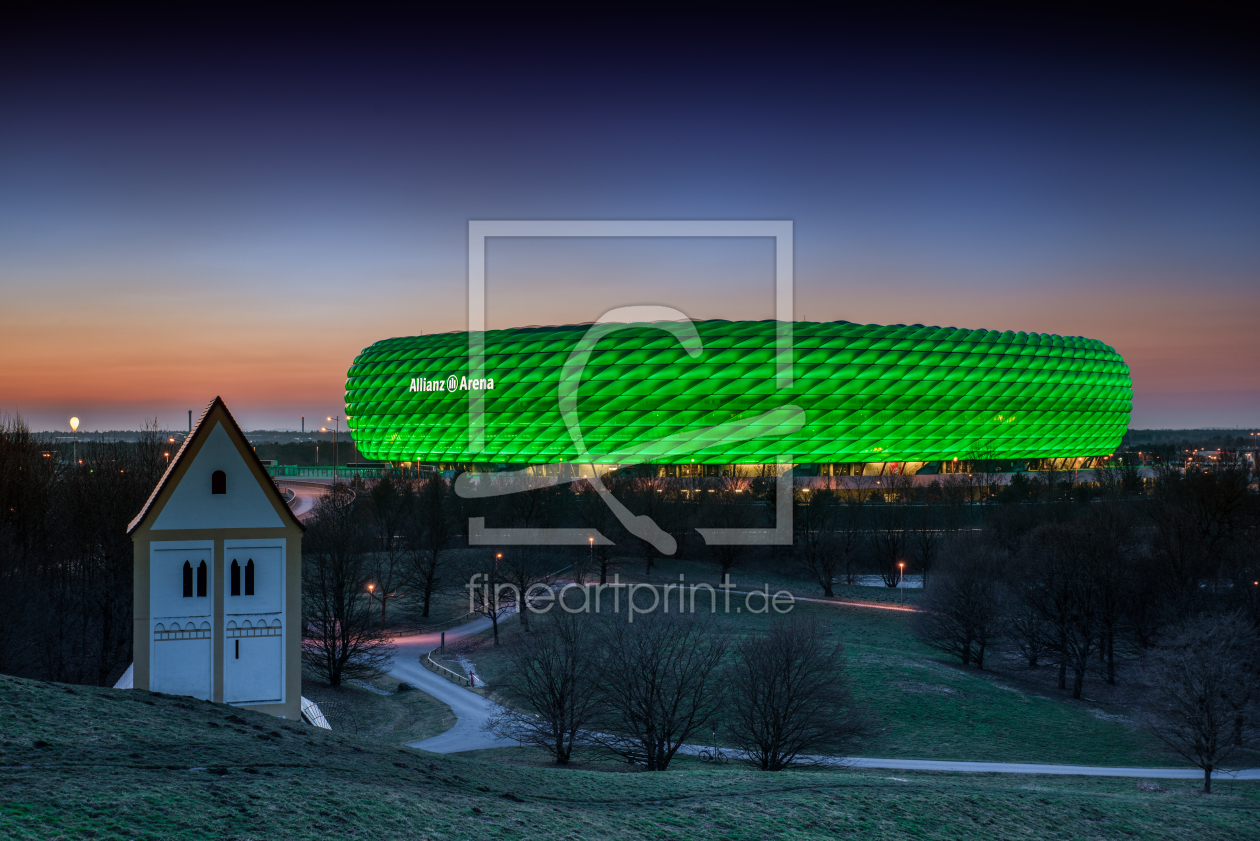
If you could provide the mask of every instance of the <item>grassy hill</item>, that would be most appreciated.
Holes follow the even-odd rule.
[[[818,770],[766,774],[731,766],[716,771],[686,763],[666,773],[618,773],[556,769],[427,754],[381,740],[329,732],[222,705],[153,693],[79,687],[0,677],[0,839],[333,839],[594,838],[730,839],[872,837],[899,839],[1046,838],[1240,839],[1260,837],[1260,784],[1222,781],[1213,797],[1196,795],[1192,783],[1151,785],[1135,780],[934,774],[864,770]]]

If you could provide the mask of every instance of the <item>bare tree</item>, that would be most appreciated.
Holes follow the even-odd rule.
[[[967,466],[966,483],[969,489],[969,501],[973,503],[981,502],[994,496],[996,492],[995,472],[998,468],[998,460],[999,454],[995,448],[987,444],[981,444],[972,448],[967,455]]]
[[[1080,698],[1084,679],[1092,655],[1102,650],[1104,634],[1108,582],[1105,567],[1112,562],[1109,544],[1095,522],[1081,521],[1068,523],[1046,523],[1031,533],[1027,542],[1026,586],[1022,588],[1021,595],[1036,612],[1045,634],[1041,645],[1058,663],[1060,689],[1066,689],[1066,673],[1070,669],[1074,676],[1072,692],[1074,698]]]
[[[907,508],[902,504],[887,504],[878,506],[870,518],[871,528],[869,547],[873,561],[887,587],[896,587],[900,579],[901,564],[906,561],[909,535],[908,527],[909,519]]]
[[[555,561],[550,547],[530,545],[517,545],[501,549],[497,572],[511,588],[517,603],[517,612],[520,623],[528,629],[530,611],[526,608],[532,589],[543,584],[554,569]],[[518,528],[535,529],[553,525],[557,519],[559,498],[555,490],[549,488],[507,495],[496,499],[495,509],[498,516]]]
[[[696,614],[665,614],[656,612],[638,615],[633,623],[608,616],[600,623],[596,677],[602,689],[592,739],[599,746],[628,761],[643,764],[650,771],[665,771],[680,747],[714,719],[723,706],[723,689],[719,669],[727,647],[723,636],[711,632],[709,621]]]
[[[862,728],[862,717],[856,712],[847,681],[843,643],[829,640],[827,625],[819,620],[793,617],[778,622],[765,633],[746,637],[738,644],[727,681],[731,695],[731,723],[726,727],[732,739],[744,751],[750,763],[763,770],[779,771],[800,760],[802,754],[839,752]]]
[[[450,487],[442,476],[432,476],[422,482],[408,498],[403,513],[402,528],[410,586],[417,591],[421,599],[423,617],[429,617],[433,597],[450,584],[447,554],[456,533],[456,528]]]
[[[1159,740],[1204,771],[1204,793],[1211,793],[1211,774],[1235,752],[1253,742],[1257,734],[1256,719],[1260,688],[1257,669],[1260,640],[1255,626],[1239,612],[1220,616],[1193,619],[1177,627],[1148,656],[1143,675],[1151,688],[1152,706],[1144,713],[1144,724]]]
[[[600,691],[592,669],[592,632],[590,617],[552,609],[541,621],[536,622],[533,633],[518,635],[503,647],[509,669],[507,675],[496,685],[496,693],[507,702],[487,723],[487,729],[499,736],[542,748],[550,752],[557,766],[568,764],[598,701]]]
[[[384,623],[389,602],[405,598],[404,582],[407,576],[405,537],[405,526],[408,510],[412,504],[413,489],[410,482],[387,475],[375,482],[367,495],[367,506],[373,536],[372,595],[371,601],[380,601],[380,620]]]
[[[0,420],[0,593],[0,665],[7,672],[40,679],[110,685],[132,659],[133,549],[125,527],[140,508],[166,466],[156,421],[147,422],[137,441],[80,442],[76,448],[32,433],[20,418]]]
[[[944,535],[941,529],[939,508],[931,502],[914,508],[909,519],[910,530],[907,539],[908,554],[914,565],[921,573],[923,586],[927,586],[929,575],[940,553]]]
[[[1049,637],[1048,629],[1039,611],[1024,593],[1025,582],[1017,579],[1008,583],[1005,617],[1005,626],[1006,636],[1023,658],[1028,669],[1038,669],[1041,659],[1051,653],[1045,642]]]
[[[512,591],[514,586],[508,582],[502,571],[502,552],[478,552],[468,557],[461,566],[461,573],[466,582],[465,587],[469,595],[469,611],[489,619],[491,623],[494,645],[499,645],[499,623],[504,614],[509,612],[516,599]]]
[[[388,664],[394,648],[385,637],[367,596],[367,587],[372,575],[370,536],[345,486],[339,484],[318,502],[303,542],[303,618],[305,631],[302,646],[303,663],[332,686],[339,686],[346,677],[370,677],[382,673]]]
[[[999,638],[1002,624],[1001,575],[1004,558],[1000,550],[969,535],[961,535],[951,540],[944,554],[941,569],[925,592],[920,611],[911,617],[911,631],[920,642],[958,658],[964,666],[973,664],[983,670],[986,649]]]
[[[830,548],[836,555],[844,583],[851,586],[855,584],[859,570],[859,564],[866,535],[866,530],[869,520],[869,508],[861,500],[860,495],[857,500],[846,503],[839,508],[835,520],[834,540]]]
[[[744,504],[747,494],[735,492],[735,488],[722,483],[710,494],[706,493],[700,508],[700,521],[707,527],[732,529],[753,528],[759,525],[761,510],[758,506]],[[718,570],[724,580],[733,569],[746,560],[753,550],[752,545],[733,543],[706,545],[706,551],[711,562]]]
[[[627,495],[626,505],[638,515],[650,517],[664,531],[677,537],[677,520],[680,513],[677,497],[679,489],[677,484],[657,476],[636,476],[623,481],[621,488]],[[637,550],[644,562],[645,574],[649,576],[656,563],[663,555],[653,542],[634,536],[629,541]]]
[[[574,511],[579,521],[588,528],[593,529],[615,543],[621,542],[624,531],[614,512],[590,484],[584,481],[574,484]],[[614,546],[606,544],[599,545],[592,543],[589,547],[589,561],[599,571],[599,583],[606,586]],[[625,481],[611,473],[604,476],[602,481],[606,489],[615,496],[621,495]]]
[[[835,531],[839,507],[834,491],[821,489],[798,493],[794,518],[794,539],[793,550],[801,566],[820,587],[825,597],[834,597],[834,583],[844,560]]]
[[[1151,543],[1157,574],[1163,582],[1170,620],[1179,622],[1203,608],[1205,600],[1219,593],[1229,557],[1246,534],[1247,511],[1252,507],[1246,490],[1247,472],[1230,467],[1205,471],[1190,470],[1183,475],[1175,471],[1163,471],[1156,484],[1156,500],[1150,511],[1155,525]]]
[[[1098,595],[1098,621],[1099,631],[1098,652],[1103,661],[1106,682],[1113,686],[1116,682],[1117,651],[1126,618],[1125,606],[1129,596],[1126,590],[1126,583],[1141,576],[1143,571],[1137,563],[1136,545],[1127,512],[1110,500],[1090,510],[1088,515],[1097,561],[1090,565]]]

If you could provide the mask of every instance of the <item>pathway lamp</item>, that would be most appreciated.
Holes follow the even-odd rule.
[[[338,452],[338,437],[340,416],[332,416],[325,419],[329,421],[335,421],[334,440],[334,457],[333,484],[335,485],[337,480]]]
[[[78,463],[77,456],[77,431],[79,424],[79,419],[73,416],[70,420],[70,424],[72,429],[73,443],[73,458],[75,462]]]
[[[899,562],[899,588],[901,591],[900,601],[904,604],[904,572],[905,562]]]

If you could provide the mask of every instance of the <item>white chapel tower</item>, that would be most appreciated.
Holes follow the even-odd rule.
[[[294,720],[300,719],[301,629],[301,523],[294,516],[221,399],[216,397],[195,425],[144,506],[128,528],[134,547],[134,687],[242,706]]]

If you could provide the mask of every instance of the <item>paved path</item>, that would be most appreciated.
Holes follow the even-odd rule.
[[[484,724],[499,705],[464,687],[455,684],[433,672],[419,662],[419,658],[440,644],[441,632],[435,632],[400,637],[394,640],[397,647],[389,674],[416,687],[449,706],[457,718],[456,726],[437,736],[408,745],[437,753],[448,753],[514,745],[514,741],[498,739],[481,729]],[[490,620],[484,617],[446,630],[447,643],[490,628]]]
[[[801,760],[815,765],[870,768],[894,770],[945,771],[953,772],[1062,775],[1202,780],[1203,770],[1196,768],[1146,768],[987,762],[854,757],[805,756]],[[1260,780],[1260,769],[1250,769],[1232,772],[1217,769],[1213,773],[1213,777],[1246,780]],[[699,745],[684,745],[678,753],[696,755],[706,748]],[[723,750],[732,761],[742,757],[741,751]]]
[[[830,759],[829,764],[842,764],[850,766],[902,770],[919,770],[950,771],[974,773],[1002,773],[1156,778],[1163,779],[1190,779],[1203,780],[1203,770],[1196,768],[1142,768],[1062,765],[1018,763],[968,762],[933,760],[918,760],[851,757],[840,760]],[[1250,780],[1260,780],[1260,769],[1248,769],[1232,773],[1218,769],[1213,772],[1214,779],[1227,778]],[[818,760],[829,761],[827,757],[817,757]]]
[[[331,486],[321,488],[317,483],[288,481],[282,477],[276,480],[279,487],[294,491],[295,495],[289,506],[299,520],[306,520],[313,511],[319,499],[330,492]]]

